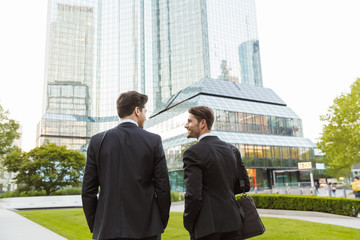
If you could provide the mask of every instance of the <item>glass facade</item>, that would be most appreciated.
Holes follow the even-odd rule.
[[[145,124],[147,130],[161,135],[169,169],[172,187],[173,191],[183,189],[181,178],[183,165],[182,158],[183,152],[190,146],[196,143],[196,139],[187,139],[185,125],[188,115],[187,111],[191,106],[203,105],[213,108],[215,117],[212,132],[224,141],[232,144],[238,148],[251,177],[253,187],[264,188],[271,188],[273,181],[272,170],[282,169],[297,170],[299,162],[315,162],[313,147],[316,147],[309,139],[303,138],[301,119],[270,89],[261,88],[263,94],[259,95],[259,87],[249,87],[242,84],[212,79],[206,79],[195,83],[169,98],[151,117]],[[295,172],[292,181],[299,181],[299,174]],[[245,86],[247,94],[241,94]]]
[[[247,84],[258,86],[262,86],[262,77],[260,57],[259,42],[258,40],[252,40],[242,43],[239,47],[239,59],[241,66],[241,75],[242,83]]]
[[[37,145],[41,145],[46,139],[57,144],[67,145],[71,148],[78,149],[87,142],[92,127],[90,122],[68,119],[65,116],[76,116],[89,117],[93,112],[94,87],[96,76],[96,57],[95,53],[97,50],[97,18],[98,10],[96,5],[91,1],[49,1],[48,27],[47,32],[46,64],[43,109],[43,116],[41,121],[38,125],[37,141]]]
[[[154,107],[152,99],[154,95],[152,77],[152,20],[151,1],[137,0],[106,1],[92,0],[49,0],[45,77],[44,85],[43,116],[38,126],[37,135],[37,146],[43,144],[45,140],[59,144],[66,145],[70,148],[79,150],[85,147],[92,135],[112,127],[118,124],[118,119],[116,111],[116,100],[120,93],[125,91],[134,90],[145,93],[149,96],[149,103],[147,107],[151,112]]]
[[[37,145],[41,145],[47,139],[53,142],[65,144],[74,149],[87,143],[91,135],[117,125],[115,101],[119,94],[132,89],[149,95],[147,107],[150,113],[159,107],[165,99],[205,77],[209,77],[236,82],[241,81],[248,84],[262,86],[260,60],[254,0],[231,0],[223,2],[212,0],[183,1],[167,0],[123,0],[119,1],[103,0],[49,0],[45,78],[42,121],[38,124]],[[73,130],[72,134],[62,128],[64,126]],[[66,116],[74,116],[70,121]],[[81,124],[82,132],[77,129]]]
[[[216,109],[215,113],[215,123],[213,128],[217,130],[228,131],[243,132],[252,133],[267,134],[276,135],[293,136],[302,137],[301,120],[299,119],[292,119],[273,116],[268,116],[256,114],[228,111]]]
[[[202,78],[208,77],[253,85],[262,86],[262,80],[259,45],[254,0],[229,0],[225,1],[209,0],[187,1],[165,0],[153,1],[153,8],[156,13],[152,15],[155,19],[153,40],[156,54],[154,60],[154,83],[156,83],[156,100],[157,104]]]

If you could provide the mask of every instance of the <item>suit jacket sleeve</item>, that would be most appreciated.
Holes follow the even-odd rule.
[[[242,160],[241,155],[239,151],[236,147],[232,146],[236,160],[237,167],[236,165],[237,170],[237,174],[238,178],[235,185],[235,194],[237,194],[250,191],[250,183],[248,175],[244,164]],[[243,187],[240,186],[240,182],[243,181],[244,185]]]
[[[170,187],[165,155],[162,145],[161,139],[159,136],[158,144],[157,142],[155,153],[154,177],[154,182],[156,198],[158,205],[161,219],[164,229],[166,228],[168,222],[171,202]]]
[[[184,227],[189,231],[190,235],[193,235],[196,221],[200,211],[202,203],[202,177],[203,179],[202,169],[197,156],[192,150],[189,149],[184,152],[183,158],[184,166],[184,184],[186,189],[185,200],[185,207],[183,219],[184,223]]]
[[[93,145],[93,139],[91,139],[89,145],[87,153],[87,157],[84,174],[82,188],[82,200],[83,208],[87,222],[91,232],[93,232],[94,221],[97,205],[97,197],[99,184],[97,171],[96,156]]]

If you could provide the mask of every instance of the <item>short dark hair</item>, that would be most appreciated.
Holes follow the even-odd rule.
[[[356,176],[353,178],[359,180],[359,177]]]
[[[195,116],[199,123],[202,119],[205,119],[207,126],[208,129],[211,130],[214,120],[214,114],[212,109],[208,107],[204,106],[194,106],[196,107],[192,107],[187,111],[191,114]]]
[[[135,108],[138,107],[142,112],[142,110],[145,106],[146,102],[147,104],[148,99],[147,95],[142,94],[135,91],[127,91],[129,92],[122,93],[118,98],[116,104],[117,102],[117,108],[118,116],[121,118],[126,117],[132,114]]]

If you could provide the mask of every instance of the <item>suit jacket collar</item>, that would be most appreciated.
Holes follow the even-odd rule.
[[[132,127],[136,128],[139,127],[135,124],[131,122],[123,122],[125,123],[118,124],[117,128],[118,126],[118,128],[121,127],[127,127],[125,128]]]
[[[213,135],[208,135],[210,136],[206,136],[201,139],[200,140],[199,142],[215,140],[219,140],[219,138],[217,136]]]
[[[211,132],[208,132],[203,134],[198,138],[198,142],[199,141],[203,138],[207,136],[213,136],[215,135]]]
[[[129,122],[135,124],[137,127],[138,125],[139,124],[135,121],[131,119],[123,119],[122,121],[121,119],[119,124],[123,124]]]

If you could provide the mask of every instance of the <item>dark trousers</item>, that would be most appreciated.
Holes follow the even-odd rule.
[[[243,239],[240,231],[236,231],[234,232],[220,233],[216,233],[212,234],[196,239],[197,240],[239,240]]]
[[[161,235],[157,235],[159,236],[155,236],[147,238],[136,239],[130,238],[124,238],[108,239],[98,239],[101,240],[161,240]]]

